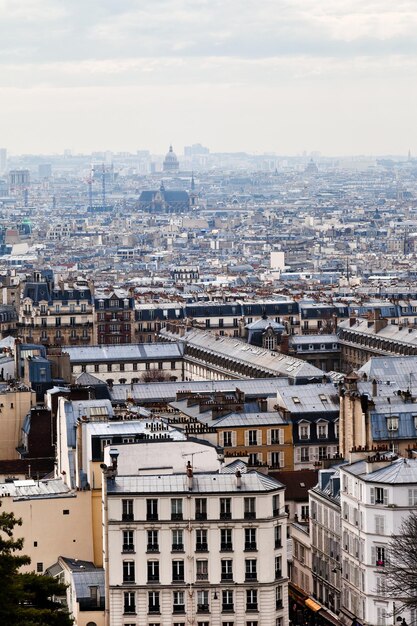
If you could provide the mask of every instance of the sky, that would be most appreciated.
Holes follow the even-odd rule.
[[[417,2],[407,0],[0,0],[0,145],[15,154],[32,153],[90,152],[96,150],[133,151],[146,149],[163,155],[171,142],[179,155],[184,146],[199,142],[215,151],[273,152],[283,156],[319,150],[323,155],[396,154],[417,153]]]

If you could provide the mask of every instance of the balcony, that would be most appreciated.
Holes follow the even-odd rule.
[[[134,517],[133,513],[126,513],[122,514],[122,521],[134,521]]]
[[[133,575],[125,575],[123,578],[123,584],[130,584],[135,583],[135,576]]]
[[[181,574],[174,574],[173,577],[173,582],[177,583],[180,582],[185,582],[184,578],[184,574],[183,573]]]
[[[254,511],[245,511],[244,514],[244,519],[247,519],[245,520],[252,519],[250,520],[256,519],[256,512]]]
[[[184,552],[184,544],[172,544],[172,552]]]
[[[276,509],[273,509],[273,515],[274,517],[278,517],[280,514],[280,510],[278,508],[274,508]]]
[[[195,519],[200,521],[207,520],[207,512],[196,512]]]
[[[148,544],[147,547],[147,552],[159,552],[159,544]]]
[[[207,581],[208,579],[208,572],[197,572],[196,576],[196,580],[199,582],[203,581]]]
[[[257,551],[257,546],[256,542],[247,542],[246,541],[244,550],[247,551]]]
[[[220,550],[222,552],[229,552],[233,551],[233,544],[231,543],[221,543]]]
[[[179,604],[173,606],[173,614],[181,614],[185,613],[185,606],[184,604],[180,605]]]
[[[222,607],[222,612],[225,613],[234,613],[234,604],[223,604]]]
[[[182,521],[183,519],[183,514],[181,513],[172,513],[171,516],[171,520],[174,521]]]
[[[220,515],[220,519],[223,520],[231,520],[232,518],[232,516],[231,512],[221,512]]]
[[[233,573],[231,572],[222,572],[221,575],[221,581],[224,582],[228,582],[233,581]]]
[[[277,549],[282,548],[282,544],[281,540],[276,540],[275,543],[275,547],[274,545],[275,549]]]
[[[254,581],[258,580],[257,579],[257,572],[246,572],[245,575],[245,582]]]
[[[249,612],[257,612],[258,610],[258,604],[256,603],[247,603],[246,607],[246,611]]]
[[[279,610],[283,608],[283,601],[281,600],[277,600],[276,603],[276,610]]]
[[[153,605],[149,606],[148,614],[160,614],[160,606],[159,604],[157,605]]]
[[[280,569],[276,569],[278,570],[275,570],[275,580],[277,580],[281,578],[282,578],[282,571]]]
[[[207,552],[208,550],[208,544],[206,543],[199,543],[197,544],[196,545],[196,552]]]
[[[198,604],[197,607],[197,613],[209,613],[209,605],[207,604]]]
[[[158,514],[156,513],[148,513],[146,517],[146,520],[149,521],[158,521]]]
[[[124,608],[124,614],[127,615],[131,615],[136,614],[136,606],[134,605],[125,605]]]
[[[125,553],[134,553],[135,551],[135,546],[132,544],[124,544],[122,547],[122,552]]]

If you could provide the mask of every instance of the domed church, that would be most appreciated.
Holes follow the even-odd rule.
[[[168,153],[167,153],[163,162],[163,171],[171,172],[180,170],[179,169],[179,163],[178,159],[176,155],[173,151],[172,145],[170,145]]]

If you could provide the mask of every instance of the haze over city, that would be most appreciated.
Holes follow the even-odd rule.
[[[118,151],[145,148],[163,154],[169,141],[178,147],[200,141],[215,151],[273,152],[290,155],[315,150],[330,155],[357,154],[406,154],[417,149],[417,130],[413,119],[417,94],[416,26],[417,12],[415,2],[379,0],[318,1],[246,0],[238,1],[144,0],[62,0],[0,1],[0,31],[2,43],[0,86],[2,109],[0,136],[12,153],[41,153],[62,152],[66,147],[78,152],[107,149]]]

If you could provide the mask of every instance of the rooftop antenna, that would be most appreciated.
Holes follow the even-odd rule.
[[[87,181],[89,193],[89,210],[92,211],[93,207],[93,199],[92,186],[94,178],[94,166],[95,165],[91,164],[90,173],[89,177]]]
[[[103,162],[102,167],[102,209],[105,210],[106,204],[106,197],[105,178],[105,165]]]

